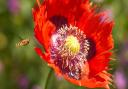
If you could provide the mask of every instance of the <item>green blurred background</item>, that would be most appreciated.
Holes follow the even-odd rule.
[[[34,47],[37,43],[34,37],[33,38],[33,33],[34,25],[32,15],[32,9],[34,6],[36,2],[36,0],[0,0],[0,89],[44,89],[45,82],[49,71],[51,69],[47,66],[46,62],[42,61],[39,56],[35,53],[34,48]],[[113,35],[115,44],[115,48],[112,51],[114,55],[112,57],[113,60],[109,63],[112,68],[109,72],[113,74],[113,78],[114,82],[111,86],[110,84],[111,89],[128,89],[128,85],[127,87],[128,81],[128,9],[128,0],[92,0],[94,4],[97,4],[97,9],[98,11],[102,11],[107,10],[110,17],[110,19],[114,19],[115,21],[115,25],[113,31]],[[86,88],[77,86],[70,83],[63,79],[58,77],[52,72],[48,82],[48,88],[46,89],[88,89]],[[17,48],[16,47],[15,45],[20,41],[20,36],[24,39],[29,38],[30,40],[30,44],[26,46]]]

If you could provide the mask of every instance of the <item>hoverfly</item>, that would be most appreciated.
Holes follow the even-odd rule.
[[[23,39],[17,43],[16,42],[16,47],[19,47],[28,45],[30,43],[30,39],[26,38],[28,39]]]

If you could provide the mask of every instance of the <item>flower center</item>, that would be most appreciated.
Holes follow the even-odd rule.
[[[87,63],[87,58],[89,50],[89,43],[87,39],[85,34],[77,27],[71,25],[69,26],[65,25],[60,28],[56,30],[56,32],[52,35],[51,40],[50,53],[51,51],[51,59],[54,61],[55,65],[59,67],[59,68],[63,75],[64,74],[74,79],[77,79],[78,80],[82,78],[81,76],[87,73],[85,73],[83,68],[85,68],[85,63]]]
[[[69,35],[66,39],[66,41],[64,45],[66,50],[68,51],[66,52],[68,52],[72,55],[74,55],[78,53],[80,49],[80,45],[78,40],[77,39],[77,38],[72,35],[70,37]]]

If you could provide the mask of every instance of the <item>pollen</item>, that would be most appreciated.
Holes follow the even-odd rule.
[[[80,44],[77,38],[72,35],[70,37],[69,35],[66,39],[66,41],[64,45],[65,49],[69,52],[70,52],[70,54],[74,55],[78,53],[80,49]]]

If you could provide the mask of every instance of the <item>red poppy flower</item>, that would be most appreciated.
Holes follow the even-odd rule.
[[[110,50],[113,48],[113,41],[111,33],[112,32],[113,22],[107,17],[105,12],[100,13],[96,13],[94,8],[91,7],[91,5],[88,0],[44,0],[42,4],[37,0],[38,5],[39,6],[33,9],[33,14],[35,25],[34,33],[36,38],[44,48],[46,52],[42,52],[40,48],[35,48],[36,51],[42,59],[43,59],[54,69],[57,74],[62,76],[69,81],[77,85],[91,88],[102,87],[109,89],[108,83],[109,84],[111,80],[111,75],[107,72],[111,54]]]

